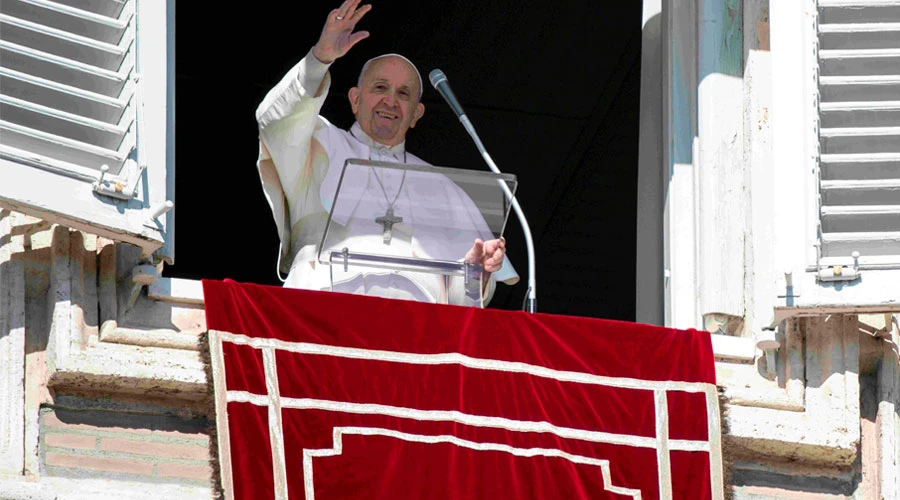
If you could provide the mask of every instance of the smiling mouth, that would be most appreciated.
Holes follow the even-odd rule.
[[[380,111],[376,111],[375,113],[378,117],[392,120],[399,119],[399,117],[398,116],[393,114]]]

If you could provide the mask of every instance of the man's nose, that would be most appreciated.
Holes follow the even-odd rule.
[[[396,94],[392,93],[388,93],[385,97],[384,103],[389,106],[394,106],[398,104],[398,98]]]

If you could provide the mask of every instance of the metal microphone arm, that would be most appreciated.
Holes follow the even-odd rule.
[[[528,222],[516,198],[511,192],[505,182],[499,181],[500,185],[516,214],[522,227],[526,242],[528,261],[528,289],[526,293],[525,311],[531,313],[536,313],[536,293],[535,256],[533,239]],[[458,116],[460,121],[473,140],[478,150],[489,167],[495,174],[501,174],[499,169],[487,151],[470,121],[464,112]]]

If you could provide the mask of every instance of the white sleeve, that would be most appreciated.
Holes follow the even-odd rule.
[[[256,115],[260,131],[260,137],[273,161],[284,191],[288,196],[300,189],[301,171],[309,151],[309,144],[315,130],[320,109],[324,103],[330,82],[327,72],[328,66],[318,61],[310,51],[267,95],[257,110]]]
[[[290,247],[290,219],[288,199],[296,199],[296,194],[304,191],[304,180],[309,181],[309,176],[304,177],[303,172],[310,150],[310,143],[319,121],[318,115],[326,97],[330,85],[329,66],[317,60],[311,51],[294,66],[266,96],[256,111],[260,137],[259,155],[257,164],[265,196],[273,213],[281,242],[280,260],[280,272],[286,272],[290,268],[292,253]]]
[[[330,82],[326,82],[326,77],[330,64],[326,64],[319,61],[310,50],[282,79],[266,96],[255,112],[261,130],[265,129],[295,112],[295,108],[298,104],[302,105],[304,101],[325,96]]]

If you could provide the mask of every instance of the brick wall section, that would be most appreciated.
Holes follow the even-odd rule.
[[[206,433],[207,421],[201,418],[190,419],[168,415],[150,415],[98,410],[74,410],[55,408],[43,408],[41,414],[41,452],[42,466],[45,474],[75,477],[104,477],[112,479],[135,480],[151,482],[174,482],[192,484],[209,484],[211,476],[209,461],[209,438]]]

